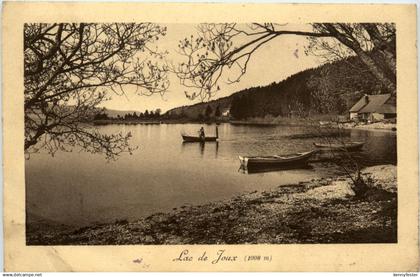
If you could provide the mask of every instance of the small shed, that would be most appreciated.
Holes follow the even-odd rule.
[[[396,118],[396,107],[395,98],[390,94],[379,94],[377,95],[365,95],[357,102],[351,107],[349,111],[351,120],[363,120],[378,121],[386,119]]]

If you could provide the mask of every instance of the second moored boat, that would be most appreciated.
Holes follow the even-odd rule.
[[[260,166],[291,166],[302,165],[302,166],[306,165],[308,161],[315,152],[318,152],[315,150],[311,151],[299,153],[286,155],[258,156],[238,156],[241,163],[241,166],[245,167]]]
[[[314,143],[314,146],[321,149],[332,150],[339,150],[356,151],[361,149],[365,143],[366,142],[350,142],[346,143]]]

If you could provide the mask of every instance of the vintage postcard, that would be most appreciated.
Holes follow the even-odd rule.
[[[418,229],[418,167],[416,7],[412,5],[241,4],[41,3],[6,2],[3,7],[3,94],[5,271],[417,271],[419,264]]]

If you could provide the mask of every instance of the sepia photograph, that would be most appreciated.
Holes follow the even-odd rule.
[[[398,277],[419,269],[418,100],[416,5],[349,4],[105,3],[62,3],[8,2],[3,5],[2,34],[3,214],[4,272],[290,272],[404,272]]]
[[[323,244],[398,243],[397,108],[397,57],[396,43],[398,26],[393,22],[274,23],[266,22],[252,23],[165,23],[140,21],[131,23],[102,22],[26,22],[23,27],[23,35],[25,215],[25,245],[160,245]]]

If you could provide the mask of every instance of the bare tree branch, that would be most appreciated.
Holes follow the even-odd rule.
[[[32,153],[46,148],[51,154],[58,150],[69,150],[75,146],[93,153],[104,153],[108,158],[112,158],[123,152],[130,152],[134,149],[127,144],[131,134],[102,135],[87,123],[100,111],[96,106],[109,98],[110,93],[125,94],[124,90],[129,86],[133,87],[142,94],[149,95],[157,93],[162,94],[166,91],[169,85],[166,66],[160,62],[165,53],[152,49],[152,44],[166,34],[166,28],[152,23],[114,23],[110,24],[72,23],[61,23],[51,24],[36,23],[24,25],[24,54],[25,120],[25,152]]]
[[[392,24],[376,24],[368,25],[364,24],[324,23],[311,24],[313,31],[283,29],[282,25],[270,23],[254,23],[246,26],[233,23],[224,23],[220,24],[200,24],[197,29],[198,33],[179,42],[179,53],[185,57],[185,62],[171,68],[177,74],[181,84],[190,90],[185,92],[186,96],[193,99],[199,97],[203,100],[211,98],[220,88],[220,82],[224,71],[236,75],[232,78],[228,77],[228,83],[238,82],[246,72],[248,64],[253,54],[260,48],[274,39],[286,35],[293,35],[309,37],[310,45],[306,53],[315,53],[331,61],[357,55],[366,66],[366,67],[390,92],[395,94],[396,89],[395,78],[395,52],[393,46],[388,46],[388,52],[383,50],[386,63],[378,62],[373,53],[380,47],[392,44],[395,39],[395,29]],[[384,64],[389,67],[384,69]]]

